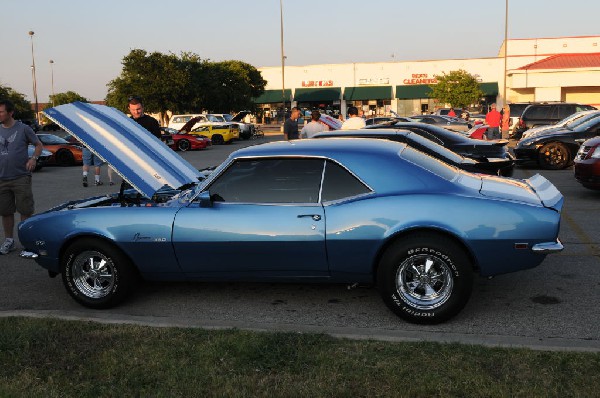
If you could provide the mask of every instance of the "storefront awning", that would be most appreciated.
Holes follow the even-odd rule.
[[[429,93],[432,91],[429,85],[421,84],[423,85],[402,85],[396,86],[396,98],[401,99],[422,99],[429,98]],[[499,92],[498,86],[498,82],[487,82],[485,83],[479,83],[480,88],[484,94],[484,96],[497,96]]]
[[[412,99],[429,98],[428,94],[432,91],[429,85],[423,84],[418,85],[402,85],[396,86],[396,98],[401,99]]]
[[[392,97],[392,86],[367,86],[365,87],[346,87],[344,90],[344,100],[390,100]]]
[[[298,102],[305,102],[328,101],[339,101],[341,96],[341,87],[328,87],[326,88],[296,88],[294,95],[294,100]]]
[[[498,83],[496,82],[487,82],[485,83],[480,83],[479,85],[484,94],[484,96],[497,96],[499,92]]]
[[[276,90],[265,90],[263,94],[258,97],[254,99],[254,103],[259,104],[278,103],[282,103],[282,89]],[[286,102],[291,100],[291,89],[285,89],[285,96]]]

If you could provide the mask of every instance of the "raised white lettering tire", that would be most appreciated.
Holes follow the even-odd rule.
[[[436,234],[418,233],[397,241],[385,251],[380,261],[377,273],[377,284],[383,299],[387,306],[400,317],[412,323],[427,324],[440,323],[456,315],[466,305],[472,290],[473,271],[471,262],[465,250],[449,238]]]

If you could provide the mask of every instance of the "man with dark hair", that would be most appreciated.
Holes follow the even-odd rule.
[[[316,134],[325,131],[328,129],[323,123],[319,121],[321,114],[318,110],[313,110],[311,113],[311,122],[305,125],[300,132],[301,138],[312,138]]]
[[[300,109],[297,107],[293,107],[291,111],[290,117],[285,121],[284,126],[284,134],[285,140],[294,140],[299,138],[298,125],[298,119],[300,115]]]
[[[9,100],[0,100],[0,212],[5,239],[0,248],[0,255],[5,255],[15,249],[14,234],[14,212],[19,211],[22,222],[34,214],[34,201],[31,184],[31,173],[36,167],[37,161],[43,148],[42,144],[32,129],[20,121],[15,121],[13,117],[14,105]],[[29,157],[28,148],[29,143],[35,146],[33,156]]]
[[[152,117],[148,115],[144,114],[144,110],[142,100],[140,97],[134,96],[128,97],[128,108],[131,118],[151,133],[157,138],[161,139],[161,135],[160,126],[157,120]]]
[[[366,121],[361,117],[359,115],[358,109],[353,106],[348,109],[348,118],[342,125],[341,130],[353,130],[360,129],[366,127]]]

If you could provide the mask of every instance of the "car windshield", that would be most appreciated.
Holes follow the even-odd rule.
[[[568,121],[563,125],[568,129],[572,130],[581,124],[600,116],[600,112],[589,113],[586,111],[577,113],[563,120]]]
[[[428,155],[409,146],[407,146],[400,152],[400,157],[401,157],[416,165],[433,173],[449,181],[454,180],[459,174],[458,169],[455,167]]]
[[[66,140],[57,136],[53,135],[38,135],[38,136],[40,140],[43,144],[52,145],[69,144]]]
[[[224,118],[226,122],[231,122],[231,121],[233,117],[232,115],[228,114],[224,114],[223,117]]]
[[[437,153],[443,157],[455,163],[459,163],[463,162],[464,158],[456,153],[430,140],[412,132],[407,134],[407,138],[413,141],[413,142],[431,150],[432,151]]]

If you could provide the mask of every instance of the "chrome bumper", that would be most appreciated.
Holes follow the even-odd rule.
[[[532,247],[532,251],[536,253],[544,254],[548,254],[562,251],[564,247],[563,246],[559,239],[557,239],[556,242],[546,242],[537,244]]]

